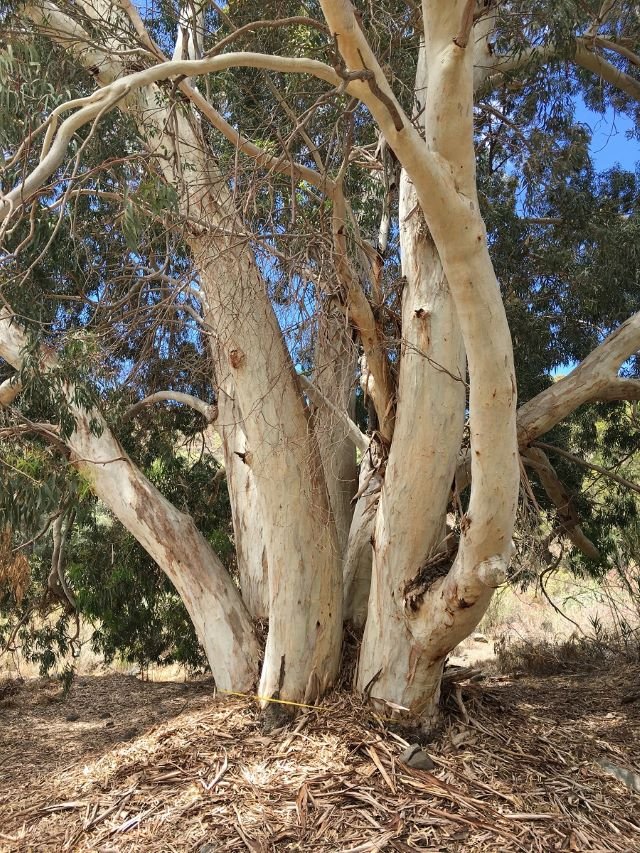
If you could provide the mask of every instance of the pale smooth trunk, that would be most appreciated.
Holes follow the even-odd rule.
[[[262,517],[255,480],[252,469],[244,460],[249,449],[242,422],[242,416],[234,397],[233,383],[229,379],[218,386],[218,417],[215,426],[221,438],[228,492],[231,506],[237,566],[243,602],[254,619],[267,620],[269,611],[268,558],[264,537]]]
[[[297,377],[266,291],[266,285],[245,242],[239,239],[213,244],[210,239],[192,238],[190,242],[207,299],[206,320],[217,336],[221,362],[217,371],[227,370],[233,379],[235,398],[242,414],[247,446],[242,462],[251,468],[255,482],[269,570],[269,630],[260,685],[260,696],[299,701],[314,699],[321,695],[335,678],[339,664],[342,616],[341,562],[320,453]],[[225,208],[230,202],[221,189],[217,201]]]
[[[461,441],[464,420],[466,367],[463,343],[453,301],[435,248],[419,208],[413,186],[404,172],[401,181],[400,217],[402,269],[406,282],[403,294],[403,334],[395,431],[374,526],[372,579],[367,617],[356,681],[360,690],[366,690],[373,700],[377,695],[409,709],[412,716],[423,716],[427,706],[437,700],[442,659],[434,661],[424,648],[424,628],[420,616],[420,602],[408,592],[421,584],[421,569],[442,543],[447,508]]]

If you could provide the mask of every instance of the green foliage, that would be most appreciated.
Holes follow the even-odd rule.
[[[93,626],[90,640],[92,648],[109,662],[116,658],[135,662],[145,669],[150,664],[182,663],[192,668],[206,667],[206,661],[185,608],[172,585],[144,550],[90,493],[80,487],[77,492],[77,518],[68,547],[66,575],[76,600],[77,614],[72,614],[44,595],[52,548],[48,537],[41,538],[30,551],[31,576],[28,588],[18,601],[0,572],[0,649],[4,645],[18,622],[27,617],[17,634],[13,645],[19,646],[24,658],[38,664],[43,675],[68,656],[79,652],[76,617]],[[153,483],[184,511],[192,515],[230,571],[234,571],[234,554],[231,536],[230,509],[224,481],[216,481],[217,465],[208,459],[193,461],[183,455],[151,459],[151,454],[146,454],[150,461],[146,472]],[[164,437],[156,443],[156,447],[167,442]],[[213,491],[210,487],[214,481],[219,483]],[[23,518],[21,530],[27,529]]]
[[[205,661],[186,610],[170,582],[137,542],[99,505],[92,504],[89,512],[85,513],[73,540],[68,575],[77,596],[78,610],[95,624],[91,645],[109,661],[117,656],[140,664],[180,662],[193,667],[204,667]],[[174,456],[153,459],[146,472],[150,479],[173,503],[192,515],[230,569],[233,565],[228,497],[223,486],[218,493],[210,491],[216,472],[216,465],[204,460],[193,463],[184,458]]]
[[[58,505],[60,495],[67,482],[67,472],[61,471],[58,464],[52,465],[51,453],[43,447],[34,446],[30,447],[16,442],[5,442],[3,446],[0,461],[0,529],[6,524],[16,530],[35,530],[42,518],[53,511]]]

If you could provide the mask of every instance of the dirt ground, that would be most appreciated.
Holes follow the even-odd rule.
[[[436,740],[425,747],[436,766],[431,772],[408,767],[398,760],[407,743],[382,720],[345,695],[330,696],[320,709],[307,710],[286,728],[265,735],[254,702],[244,697],[213,695],[211,683],[145,683],[129,676],[78,677],[65,698],[56,681],[31,680],[0,698],[0,850],[5,851],[224,851],[337,851],[359,853],[370,851],[640,851],[640,796],[601,768],[599,759],[628,770],[640,770],[640,700],[623,702],[633,690],[640,691],[640,667],[626,667],[605,672],[541,678],[490,678],[452,693],[443,729]]]

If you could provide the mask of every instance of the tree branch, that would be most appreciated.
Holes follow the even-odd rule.
[[[130,420],[142,409],[157,402],[168,401],[180,403],[189,407],[200,413],[205,419],[207,423],[211,423],[216,420],[218,413],[218,407],[207,403],[191,394],[168,390],[153,393],[130,407],[125,413],[123,417],[123,422]]]
[[[640,400],[640,380],[622,378],[618,376],[619,367],[640,348],[640,311],[612,333],[572,371],[519,408],[517,415],[518,442],[521,449],[527,447],[582,405],[591,402],[606,401]],[[458,461],[455,480],[457,490],[461,491],[471,483],[471,455],[468,450]]]
[[[231,125],[225,119],[206,98],[185,79],[179,82],[178,88],[208,120],[212,126],[230,141],[241,152],[255,161],[257,165],[277,173],[293,174],[300,180],[304,180],[321,190],[331,198],[335,189],[334,183],[329,176],[294,161],[284,154],[277,157],[266,152],[250,141]],[[142,43],[155,55],[160,62],[167,62],[168,58],[151,38],[146,30],[138,12],[131,0],[117,0],[130,17],[135,30]],[[228,42],[239,35],[241,31],[249,30],[257,25],[273,22],[255,22],[241,28],[222,41],[213,49],[206,53],[205,57],[213,56],[219,53]],[[312,19],[298,17],[284,20],[286,22],[305,22]],[[324,25],[315,21],[319,28],[324,29]]]
[[[110,52],[104,49],[96,47],[91,37],[83,27],[66,14],[62,13],[54,3],[49,0],[44,0],[40,3],[27,3],[23,10],[25,15],[37,26],[40,33],[51,38],[71,52],[94,77],[104,84],[112,82],[122,74],[124,66],[118,58],[118,52],[114,51]]]
[[[640,56],[626,47],[608,39],[599,37],[596,37],[595,42],[596,45],[617,53],[625,58],[635,66],[640,66]]]
[[[537,447],[533,447],[523,452],[523,460],[534,468],[547,495],[557,509],[559,519],[563,530],[574,545],[591,560],[600,560],[599,551],[583,532],[579,525],[578,517],[571,497],[567,491],[545,453]]]
[[[613,471],[595,463],[587,461],[576,455],[559,447],[542,442],[537,441],[533,443],[533,448],[542,448],[563,457],[580,466],[597,472],[609,479],[635,492],[640,493],[640,485],[624,478]]]
[[[473,26],[476,0],[467,0],[463,13],[458,33],[453,39],[454,43],[459,47],[463,49],[467,47],[469,39]]]
[[[75,514],[72,510],[65,522],[65,510],[61,510],[55,519],[52,527],[53,549],[51,560],[51,567],[47,582],[47,591],[75,610],[75,598],[68,585],[64,574],[65,550],[68,535],[72,527]]]
[[[247,33],[266,28],[270,29],[291,26],[306,26],[315,28],[325,34],[328,34],[328,29],[325,24],[315,19],[304,16],[292,16],[273,20],[269,19],[254,21],[240,27],[217,43],[215,46],[205,53],[205,57],[216,55],[222,51],[230,44]]]
[[[579,37],[575,39],[575,51],[572,59],[575,64],[592,72],[636,101],[640,101],[640,81],[618,68],[593,49],[594,41]],[[493,84],[492,88],[503,80],[503,74],[512,73],[530,64],[538,66],[550,61],[562,59],[562,54],[557,44],[538,47],[533,47],[509,56],[494,56],[491,61],[495,72],[486,77],[487,84]],[[610,42],[601,46],[615,51],[617,46]],[[635,65],[635,55],[626,57]],[[618,48],[617,53],[623,54]]]
[[[200,60],[174,60],[160,63],[147,69],[118,78],[90,96],[76,100],[56,110],[57,115],[63,110],[78,107],[77,111],[63,122],[55,133],[55,123],[50,125],[39,165],[20,183],[0,199],[0,223],[15,210],[23,206],[63,162],[68,146],[75,133],[84,125],[98,120],[123,100],[129,98],[138,90],[170,78],[183,76],[187,77],[211,73],[235,67],[251,67],[288,73],[299,73],[310,74],[338,87],[342,80],[331,67],[319,61],[292,57],[281,57],[255,53],[232,53]],[[314,170],[309,169],[317,185],[319,177]],[[194,103],[200,103],[198,94],[194,91]]]
[[[607,19],[613,8],[616,4],[617,0],[603,0],[599,11],[597,15],[593,20],[589,28],[585,34],[585,38],[592,38],[596,37],[599,29]]]
[[[13,402],[22,391],[22,385],[17,375],[9,378],[0,384],[0,406],[10,406]]]
[[[197,530],[191,517],[172,506],[132,463],[97,409],[86,409],[75,402],[75,388],[69,383],[63,387],[68,404],[76,423],[75,431],[66,440],[72,463],[82,471],[94,492],[135,537],[168,576],[186,605],[205,648],[217,683],[232,688],[251,690],[255,680],[258,652],[252,624],[236,587],[209,544]],[[27,337],[7,304],[0,306],[0,357],[12,364],[17,370],[21,367]],[[42,370],[52,370],[56,364],[55,352],[43,351]],[[196,585],[202,594],[194,597],[189,578],[192,566]],[[92,421],[103,428],[99,437],[92,432]],[[204,626],[215,624],[213,635]]]
[[[518,412],[518,433],[520,446],[526,446],[549,430],[581,405],[589,402],[640,399],[640,380],[626,379],[617,376],[622,364],[640,349],[640,311],[630,318],[611,334],[572,371],[523,405]]]
[[[579,38],[576,41],[576,48],[574,60],[580,66],[591,71],[611,85],[624,92],[632,99],[640,102],[640,81],[622,71],[591,48],[586,40]]]
[[[298,378],[303,386],[305,392],[314,403],[315,405],[326,407],[337,418],[343,423],[347,430],[348,437],[357,449],[363,453],[367,451],[370,443],[369,439],[346,413],[339,409],[312,383],[310,379],[303,374],[298,374]]]
[[[332,220],[332,231],[334,246],[335,272],[342,286],[351,320],[358,330],[372,380],[370,393],[378,418],[380,430],[385,438],[390,439],[393,433],[394,411],[394,394],[386,351],[373,311],[349,258],[345,230],[347,226],[347,215],[345,201],[339,181],[335,193]]]

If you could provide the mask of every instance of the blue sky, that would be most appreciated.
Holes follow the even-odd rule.
[[[580,102],[576,110],[576,119],[590,127],[593,133],[591,151],[596,167],[600,170],[605,170],[617,164],[633,172],[640,153],[638,139],[627,139],[627,132],[633,129],[633,124],[630,119],[611,109],[604,115],[593,112]]]

